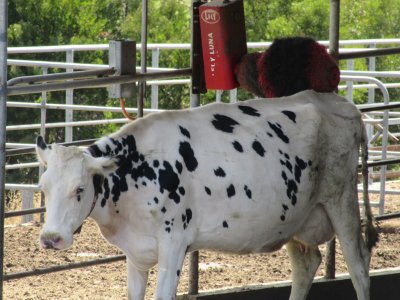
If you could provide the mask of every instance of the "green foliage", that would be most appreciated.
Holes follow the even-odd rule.
[[[9,46],[27,46],[107,43],[111,39],[131,39],[140,43],[142,0],[9,0],[9,21],[8,36]],[[308,36],[318,40],[327,40],[329,36],[329,0],[270,0],[248,1],[244,1],[246,20],[247,40],[252,42],[261,41],[271,41],[276,38],[290,36]],[[400,18],[400,9],[399,0],[341,0],[340,39],[395,38],[400,36],[400,28],[397,23]],[[190,43],[190,0],[154,0],[149,2],[148,43]],[[172,85],[159,87],[159,107],[171,109],[189,107],[189,86]],[[106,89],[74,90],[74,103],[79,104],[104,105],[116,105],[115,100],[109,99]],[[160,57],[160,67],[177,68],[189,67],[190,61],[189,51],[181,50],[162,50]],[[37,110],[8,108],[8,125],[39,123],[41,113]],[[85,139],[101,136],[117,129],[121,125],[109,125],[108,126],[74,128],[74,139]],[[74,57],[75,62],[108,64],[108,53],[100,52],[75,52]],[[377,58],[376,70],[400,70],[400,55],[389,56]],[[32,143],[38,131],[29,130],[25,132],[8,132],[7,141]],[[104,113],[74,112],[74,120],[86,120],[123,117],[118,113]],[[65,53],[18,55],[16,58],[65,62]],[[9,67],[9,78],[42,73],[40,68],[25,68]],[[47,122],[58,122],[64,120],[64,111],[58,110],[47,111]],[[47,102],[52,103],[65,103],[65,92],[47,93]],[[64,137],[63,129],[52,129],[47,132],[47,139],[51,141],[62,141]],[[41,95],[37,94],[13,97],[9,101],[41,102]],[[366,102],[366,91],[354,91],[355,102]],[[215,91],[210,91],[202,97],[202,105],[215,100]],[[358,70],[367,70],[366,59],[357,59],[354,66]],[[243,100],[253,96],[239,88],[238,99]],[[392,100],[400,96],[398,91],[390,90]],[[228,102],[229,92],[223,92],[221,101]],[[151,54],[149,50],[147,65],[151,66]],[[383,98],[377,91],[377,97],[380,102]],[[148,99],[144,107],[151,106]],[[14,161],[22,158],[9,158]],[[61,70],[49,70],[49,72],[56,72]],[[146,95],[150,96],[150,87]],[[131,98],[127,104],[131,107]],[[341,68],[346,68],[343,62]],[[141,61],[138,54],[137,61]]]

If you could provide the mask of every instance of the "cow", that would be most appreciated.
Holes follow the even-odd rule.
[[[125,125],[118,131],[97,141],[86,149],[73,146],[47,145],[42,137],[37,138],[36,149],[39,160],[47,167],[39,183],[46,197],[47,216],[39,240],[43,248],[60,250],[68,248],[73,243],[73,235],[88,216],[95,220],[103,236],[126,254],[127,260],[129,299],[140,300],[144,298],[149,269],[158,263],[158,274],[155,299],[175,299],[176,291],[186,253],[201,249],[243,254],[275,251],[286,245],[292,265],[292,287],[290,300],[305,299],[321,260],[318,245],[330,240],[335,234],[339,240],[358,299],[369,300],[369,265],[373,241],[366,244],[362,236],[357,189],[359,148],[364,135],[362,119],[359,110],[350,102],[336,94],[305,91],[294,95],[271,100],[255,99],[232,104],[216,103],[197,108],[155,113]],[[367,237],[372,238],[375,233],[369,203],[366,196]]]

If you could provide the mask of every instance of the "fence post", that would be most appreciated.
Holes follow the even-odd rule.
[[[348,81],[346,82],[347,98],[348,100],[353,102],[353,83],[352,81]],[[347,60],[347,69],[350,70],[354,70],[354,59],[351,59]]]
[[[22,209],[29,209],[34,207],[33,204],[34,192],[29,190],[23,190],[22,193]],[[27,223],[33,221],[33,215],[26,215],[22,216],[22,223]]]
[[[73,127],[71,126],[66,126],[65,129],[65,142],[72,142],[73,138]],[[68,105],[72,105],[73,103],[73,89],[69,89],[67,90],[66,91],[66,104]],[[68,50],[66,53],[66,59],[67,63],[73,63],[74,61],[74,50]],[[65,114],[65,118],[66,122],[72,122],[73,120],[73,110],[71,109],[66,109]],[[68,72],[73,72],[73,69],[69,68],[65,71]]]
[[[41,109],[41,122],[40,135],[43,137],[47,136],[46,135],[46,127],[45,127],[47,115],[47,111],[46,107],[47,101],[47,92],[42,92]],[[44,195],[45,194],[41,193],[40,200],[40,206],[43,207],[45,206],[45,200]],[[39,179],[41,176],[44,172],[44,166],[40,164],[39,169]],[[43,67],[43,75],[49,74],[48,73],[48,69],[47,67]],[[44,213],[40,213],[40,222],[43,223],[44,221]]]
[[[329,29],[330,27],[329,36],[329,50],[331,55],[337,60],[339,52],[339,37],[340,15],[340,0],[330,0],[330,22]],[[326,244],[327,248],[326,255],[325,274],[325,278],[330,279],[335,279],[335,237],[331,241]]]
[[[151,108],[154,109],[158,109],[159,95],[159,86],[154,84],[151,87]],[[159,67],[159,61],[160,49],[158,48],[154,48],[156,49],[152,49],[152,67],[156,68]]]
[[[230,90],[230,103],[236,103],[237,101],[237,89],[234,89]]]
[[[369,57],[368,60],[368,66],[367,66],[369,71],[375,71],[376,69],[376,57]],[[371,104],[375,102],[375,88],[373,87],[368,89],[368,104]],[[370,142],[371,138],[373,135],[373,125],[371,124],[366,124],[366,129],[368,141],[368,149],[370,146]],[[376,44],[371,44],[367,46],[369,47],[367,48],[376,48]],[[373,182],[372,176],[368,176],[369,183],[372,184]],[[373,168],[369,168],[368,170],[368,174],[372,174],[373,170]],[[374,118],[376,116],[372,115],[373,119]]]
[[[4,226],[5,204],[4,191],[5,193],[5,161],[6,127],[6,116],[7,108],[6,104],[7,96],[7,29],[8,11],[7,0],[0,0],[0,243],[4,246]],[[0,246],[0,300],[3,300],[3,282],[4,276],[3,272],[4,252],[4,247]]]

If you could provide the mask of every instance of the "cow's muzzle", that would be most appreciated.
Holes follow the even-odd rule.
[[[58,250],[65,249],[65,244],[63,238],[59,235],[52,233],[45,233],[40,236],[40,243],[41,247],[45,249],[49,249]]]

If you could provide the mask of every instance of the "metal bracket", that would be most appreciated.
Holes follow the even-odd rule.
[[[116,75],[131,75],[135,74],[136,70],[136,42],[128,40],[113,40],[109,42],[109,67],[116,69]],[[110,86],[108,90],[110,98],[126,98],[135,96],[136,85],[131,83],[124,83],[122,84],[115,84]]]

